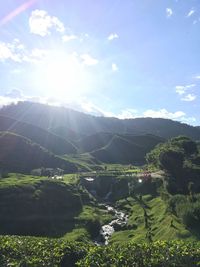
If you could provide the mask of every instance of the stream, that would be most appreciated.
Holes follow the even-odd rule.
[[[108,212],[113,214],[115,217],[115,219],[113,220],[108,224],[102,226],[100,231],[99,235],[95,241],[95,244],[98,245],[108,245],[109,239],[113,233],[117,230],[121,230],[126,226],[128,219],[128,215],[127,215],[123,212],[116,209],[109,205],[105,204],[105,206]]]
[[[128,220],[128,215],[121,211],[119,211],[115,208],[111,206],[109,200],[112,193],[112,183],[109,190],[104,198],[100,198],[97,194],[94,182],[95,180],[94,178],[90,177],[85,177],[84,180],[84,186],[93,197],[99,200],[99,204],[101,203],[107,210],[107,212],[113,215],[114,219],[109,223],[102,226],[100,230],[99,235],[95,238],[94,243],[99,246],[100,245],[108,245],[109,241],[109,239],[114,232],[126,229],[126,227]]]

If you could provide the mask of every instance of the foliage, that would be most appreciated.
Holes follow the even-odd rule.
[[[187,228],[191,229],[191,230],[199,232],[200,231],[199,227],[200,223],[200,201],[199,197],[197,197],[193,196],[192,198],[184,196],[185,195],[174,195],[176,196],[172,196],[168,203],[169,205],[170,210],[177,216],[182,219],[183,223],[185,224]]]
[[[57,156],[37,144],[32,142],[31,140],[19,135],[8,132],[0,132],[0,145],[1,149],[0,160],[0,170],[9,170],[9,172],[31,173],[29,172],[33,169],[36,169],[42,167],[60,168],[65,170],[66,173],[72,172],[76,171],[76,166],[72,163]]]
[[[106,140],[107,144],[105,141],[105,134],[98,134],[92,136],[93,139],[96,135],[101,140],[96,143],[99,145],[100,141],[102,146],[97,149],[94,145],[94,150],[90,153],[99,160],[106,163],[111,163],[132,164],[140,164],[140,165],[145,163],[145,155],[159,143],[164,141],[162,138],[150,135],[143,135],[137,136],[129,134],[109,134],[111,140]]]
[[[200,180],[198,179],[200,172],[200,164],[198,152],[198,148],[197,143],[193,141],[187,137],[183,136],[173,138],[164,144],[157,145],[151,152],[146,155],[147,162],[168,172],[169,173],[168,182],[168,188],[169,192],[174,193],[188,193],[188,188],[189,190],[188,184],[192,182],[195,186],[192,187],[195,188],[196,192],[200,191]]]
[[[13,174],[8,178],[2,179],[0,186],[0,232],[2,234],[40,235],[43,236],[45,235],[60,236],[69,231],[74,227],[74,217],[78,215],[82,209],[82,205],[80,195],[77,191],[77,188],[71,183],[49,179],[42,177],[26,176],[18,174]]]
[[[0,261],[1,267],[5,267],[9,266],[16,267],[60,267],[73,267],[77,261],[85,256],[90,245],[83,243],[76,243],[72,242],[70,243],[61,239],[40,238],[30,237],[4,236],[0,236]]]
[[[9,105],[2,108],[0,114],[38,126],[44,129],[54,128],[55,129],[64,127],[64,132],[61,136],[68,140],[71,135],[68,134],[69,130],[76,133],[72,136],[91,135],[98,132],[117,133],[124,133],[138,135],[142,133],[151,133],[149,134],[160,136],[167,139],[182,134],[186,135],[198,141],[200,133],[199,128],[167,119],[155,118],[141,118],[120,120],[115,118],[97,117],[93,116],[69,109],[30,102],[19,102],[15,105]],[[60,131],[56,131],[58,135]]]
[[[127,266],[144,267],[156,267],[160,266],[171,267],[171,266],[178,267],[193,267],[197,266],[200,262],[200,254],[199,243],[187,243],[174,241],[170,242],[159,241],[149,244],[145,243],[141,244],[131,243],[120,245],[116,245],[104,247],[96,247],[90,248],[89,252],[84,259],[81,260],[78,264],[78,266],[93,267],[99,267],[97,266],[108,267],[112,266],[115,267]]]
[[[171,139],[165,143],[157,145],[151,152],[146,155],[147,162],[150,164],[154,164],[160,167],[169,171],[174,167],[169,164],[169,167],[167,164],[167,159],[168,161],[170,157],[173,161],[175,159],[179,165],[181,165],[183,160],[188,159],[188,157],[197,153],[197,144],[193,141],[187,137],[183,136],[179,136]],[[166,155],[166,160],[165,158]]]
[[[62,239],[38,238],[32,237],[4,236],[0,236],[0,259],[1,267],[13,266],[14,267],[64,267],[72,267],[76,266],[87,267],[112,267],[127,267],[131,266],[140,267],[156,267],[160,266],[171,267],[195,267],[199,265],[200,261],[200,244],[197,242],[170,241],[172,242],[159,241],[148,244],[148,243],[137,243],[130,242],[125,244],[111,245],[100,247],[84,243],[68,242]]]

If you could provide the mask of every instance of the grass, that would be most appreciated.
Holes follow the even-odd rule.
[[[94,159],[89,153],[83,153],[85,154],[81,154],[67,155],[67,154],[61,157],[64,159],[70,162],[75,164],[80,170],[85,171],[89,171],[101,168],[99,164]]]
[[[0,188],[12,186],[30,185],[40,181],[42,180],[46,180],[49,178],[45,177],[35,176],[22,174],[18,173],[9,173],[7,178],[1,178],[0,181]]]
[[[94,225],[98,221],[97,225],[103,225],[109,222],[113,219],[113,216],[110,214],[104,209],[87,205],[84,205],[82,210],[80,214],[76,217],[75,218],[75,228],[70,232],[65,234],[63,237],[65,240],[70,241],[91,242],[93,231],[92,224]]]
[[[168,211],[166,202],[159,197],[154,198],[150,195],[143,195],[142,200],[146,205],[146,211],[149,218],[149,223],[153,241],[160,240],[173,240],[182,239],[194,241],[199,239],[197,237],[185,228],[180,219],[173,215]],[[73,217],[74,224],[71,228],[68,233],[64,232],[63,238],[67,240],[78,241],[91,241],[91,235],[86,226],[91,223],[98,222],[101,226],[113,220],[113,216],[107,212],[104,208],[99,205],[92,200],[87,202],[83,203],[82,209]],[[123,210],[129,214],[128,225],[127,230],[114,232],[110,240],[111,243],[115,243],[131,241],[138,242],[147,241],[146,235],[149,229],[145,228],[144,217],[144,211],[140,203],[135,199],[131,197],[127,199],[121,199],[116,204],[119,210]],[[0,183],[0,189],[13,187],[14,188],[24,187],[25,191],[27,186],[40,186],[40,181],[51,180],[50,178],[22,174],[10,173],[7,178],[1,178]],[[65,174],[62,181],[54,181],[60,185],[64,184],[75,190],[73,194],[82,194],[76,188],[76,184],[78,184],[79,180],[78,174]],[[110,170],[104,172],[115,174]],[[120,171],[120,166],[118,166]]]
[[[49,180],[53,180],[50,178],[42,176],[38,176],[28,175],[17,173],[9,173],[7,178],[1,178],[0,181],[0,188],[3,187],[15,186],[28,185],[34,184],[40,181]],[[70,184],[74,185],[78,183],[79,179],[77,174],[65,174],[64,176],[63,174],[63,179],[59,182],[64,182],[66,184]],[[60,180],[54,180],[58,182]]]
[[[167,211],[167,207],[165,202],[159,197],[153,198],[148,195],[143,196],[143,200],[148,207],[146,210],[147,214],[149,217],[149,222],[153,241],[162,240],[170,241],[171,240],[178,240],[183,239],[189,241],[195,241],[199,239],[189,231],[188,231],[182,223],[178,218]],[[145,228],[144,217],[144,212],[142,207],[137,201],[132,198],[128,198],[128,201],[124,200],[118,201],[118,206],[124,210],[129,211],[129,216],[128,223],[130,230],[121,231],[115,232],[112,236],[110,240],[111,243],[128,242],[126,241],[140,242],[147,241],[146,235],[149,230]]]
[[[109,222],[113,219],[113,216],[107,212],[107,210],[97,207],[96,207],[85,205],[82,211],[77,218],[80,221],[84,222],[96,219],[99,220],[99,221],[101,225],[105,224]]]
[[[90,235],[86,229],[82,227],[81,229],[81,227],[79,228],[74,229],[70,232],[65,234],[62,239],[66,240],[70,242],[72,241],[85,242],[89,242],[90,240]]]
[[[65,174],[63,177],[63,181],[67,184],[77,184],[79,180],[79,178],[77,174]]]

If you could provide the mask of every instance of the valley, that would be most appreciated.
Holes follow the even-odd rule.
[[[200,148],[199,144],[200,136],[199,128],[164,119],[119,120],[112,118],[96,117],[70,110],[33,103],[23,102],[0,109],[0,257],[1,266],[28,266],[33,267],[52,266],[117,266],[153,266],[193,266],[200,261],[200,227]],[[170,265],[162,265],[167,256]],[[43,250],[46,255],[46,262],[41,255]],[[94,257],[97,265],[91,265]],[[152,264],[147,265],[148,257]],[[163,125],[167,127],[164,132]]]

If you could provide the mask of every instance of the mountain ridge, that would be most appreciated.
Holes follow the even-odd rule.
[[[0,132],[0,145],[1,149],[0,158],[0,170],[9,170],[9,172],[30,173],[31,170],[44,167],[47,168],[61,168],[65,170],[65,172],[71,172],[76,171],[76,165],[61,158],[60,158],[42,147],[38,144],[34,143],[29,139],[11,132]]]
[[[35,125],[48,130],[54,129],[54,133],[59,134],[55,130],[66,126],[71,131],[77,133],[77,135],[90,135],[101,132],[124,134],[134,134],[139,135],[148,133],[168,139],[180,135],[185,135],[195,140],[200,140],[200,128],[168,119],[156,118],[148,118],[122,119],[107,117],[97,117],[62,107],[57,107],[31,102],[17,102],[19,103],[3,107],[0,111],[0,115],[6,115],[12,118]],[[70,139],[66,131],[66,137],[62,132],[62,138],[69,140]]]
[[[63,154],[76,153],[76,147],[68,141],[61,138],[61,137],[54,134],[50,132],[45,129],[41,128],[36,125],[32,125],[32,124],[14,119],[7,116],[4,116],[0,114],[0,131],[7,131],[15,133],[23,136],[44,147],[50,151],[56,154]]]

